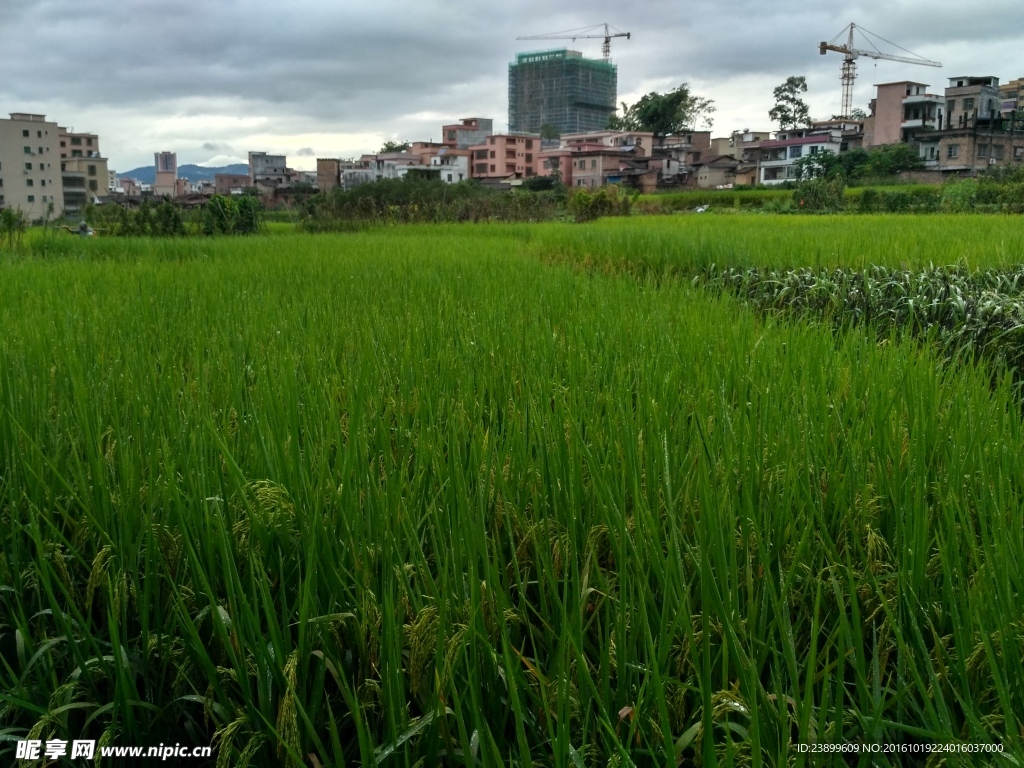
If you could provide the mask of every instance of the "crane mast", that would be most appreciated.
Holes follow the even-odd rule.
[[[885,60],[918,65],[941,67],[941,63],[922,58],[852,23],[829,42],[820,42],[819,53],[823,55],[830,51],[844,54],[840,78],[842,86],[842,117],[851,118],[854,85],[856,77],[856,59],[861,56],[879,60]],[[865,33],[899,49],[910,55],[902,56],[883,53],[876,47],[874,51],[855,47],[854,35],[858,30],[873,47],[874,45]],[[835,43],[844,32],[848,35],[844,46]]]

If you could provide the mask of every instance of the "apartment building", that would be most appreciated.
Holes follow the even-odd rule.
[[[437,175],[440,180],[446,183],[457,183],[471,179],[471,171],[470,167],[472,152],[468,149],[461,149],[444,147],[429,159],[429,168],[431,173]]]
[[[759,183],[771,186],[781,184],[787,181],[797,181],[800,177],[800,170],[797,163],[802,158],[826,151],[839,154],[842,149],[843,133],[838,127],[821,131],[805,129],[780,131],[774,140],[762,141],[760,145],[761,153]]]
[[[155,182],[153,186],[153,193],[158,197],[169,196],[174,197],[177,193],[178,182],[176,153],[163,151],[154,154],[155,176]]]
[[[257,186],[257,181],[265,187],[285,187],[288,182],[288,173],[286,156],[280,155],[270,155],[265,152],[248,152],[250,186]]]
[[[472,157],[471,176],[478,179],[490,179],[527,178],[539,175],[541,142],[538,134],[495,134],[487,137],[485,142],[468,147]]]
[[[59,127],[55,122],[47,121],[44,115],[24,113],[11,113],[9,119],[0,119],[0,207],[21,210],[32,220],[45,218],[52,208],[53,215],[62,215],[64,194],[60,166]]]
[[[229,195],[250,187],[250,178],[248,174],[215,174],[214,179],[214,193],[218,195]]]
[[[1024,77],[1022,77],[999,86],[1000,102],[1000,111],[1004,114],[1015,111],[1024,111]]]
[[[442,126],[443,145],[453,149],[468,150],[470,146],[484,144],[487,136],[493,134],[493,119],[473,117],[471,118],[462,118],[459,123]]]
[[[946,111],[945,129],[953,129],[967,127],[972,121],[996,119],[1000,116],[1001,101],[998,78],[990,76],[958,76],[949,79],[949,86],[945,89]]]

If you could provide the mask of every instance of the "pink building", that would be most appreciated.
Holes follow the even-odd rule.
[[[460,123],[445,125],[442,128],[443,143],[447,146],[454,149],[467,149],[472,146],[485,143],[486,137],[493,133],[493,120],[488,118],[462,118]]]
[[[472,154],[471,174],[473,178],[486,179],[528,178],[539,175],[541,142],[539,136],[532,134],[489,135],[484,143],[468,147]]]
[[[911,81],[900,81],[876,85],[876,98],[870,102],[871,114],[864,122],[863,130],[864,134],[863,144],[865,148],[899,143],[908,140],[913,133],[923,130],[937,130],[942,128],[944,96],[927,93],[928,85]]]
[[[556,149],[545,150],[540,153],[541,165],[538,171],[538,175],[549,176],[557,172],[560,176],[562,185],[573,186],[573,170],[572,151],[566,148],[554,148]]]

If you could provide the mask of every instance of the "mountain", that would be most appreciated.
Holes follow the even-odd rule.
[[[187,179],[194,182],[204,180],[213,181],[216,174],[249,174],[249,168],[247,164],[233,164],[221,167],[207,167],[190,164],[178,166],[178,177]],[[145,166],[128,171],[117,173],[118,177],[133,178],[144,184],[155,184],[155,166]]]

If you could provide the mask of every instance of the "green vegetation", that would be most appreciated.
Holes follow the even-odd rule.
[[[698,96],[691,91],[688,83],[683,83],[665,94],[650,92],[631,105],[622,102],[622,115],[611,115],[608,126],[611,130],[652,132],[658,138],[692,131],[698,124],[710,129],[713,123],[713,115],[716,110],[713,100]]]
[[[5,738],[95,738],[106,744],[214,744],[219,765],[799,765],[798,743],[993,744],[1024,758],[1024,646],[1020,597],[1024,588],[1024,420],[1011,377],[965,355],[952,362],[907,334],[817,323],[765,313],[699,281],[710,269],[962,264],[956,278],[983,297],[986,279],[968,273],[1019,265],[1024,229],[1017,218],[950,216],[778,217],[705,215],[555,224],[407,226],[336,235],[172,239],[66,238],[43,259],[29,247],[0,256],[0,731]],[[908,765],[906,755],[877,754],[873,765]],[[13,762],[13,742],[0,740],[0,755]]]
[[[774,122],[778,123],[782,130],[810,127],[811,119],[808,106],[801,96],[809,90],[806,81],[806,76],[791,76],[773,90],[775,104],[769,112],[769,118]]]
[[[233,196],[214,195],[201,207],[187,209],[167,199],[155,203],[145,198],[137,209],[115,204],[96,206],[90,205],[85,212],[86,220],[98,229],[103,236],[124,237],[182,237],[192,235],[254,235],[263,231],[265,213],[260,198],[251,195]]]

